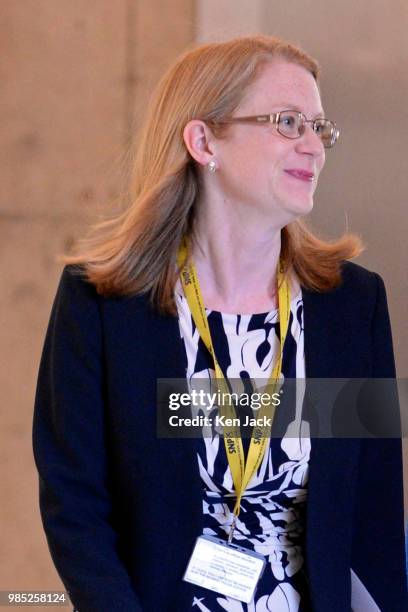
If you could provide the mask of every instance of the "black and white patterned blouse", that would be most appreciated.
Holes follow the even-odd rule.
[[[196,586],[192,607],[203,612],[293,612],[307,610],[307,581],[303,558],[304,516],[307,489],[308,467],[311,445],[307,423],[301,421],[303,397],[299,389],[281,409],[290,410],[290,423],[283,438],[271,438],[261,464],[244,494],[234,538],[236,543],[266,556],[267,564],[252,602],[248,605]],[[228,314],[206,310],[216,354],[224,375],[229,379],[237,379],[242,392],[251,392],[255,380],[268,380],[279,349],[279,331],[278,310],[273,310],[265,314],[244,315]],[[232,476],[229,468],[222,437],[215,431],[204,431],[198,446],[197,460],[203,487],[204,534],[226,539],[231,524],[234,501]],[[190,391],[196,386],[202,389],[204,383],[210,389],[215,374],[211,356],[200,338],[194,323],[185,297],[176,292],[180,331],[187,355],[187,378]],[[282,372],[283,378],[305,378],[303,319],[303,302],[300,294],[292,300],[288,332],[284,350]],[[243,439],[244,451],[248,450],[249,440]]]

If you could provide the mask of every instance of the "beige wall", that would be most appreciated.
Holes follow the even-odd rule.
[[[117,195],[122,184],[122,165],[127,160],[129,140],[146,106],[148,93],[161,72],[195,37],[200,40],[239,33],[261,31],[285,36],[301,44],[322,61],[324,102],[328,115],[337,120],[342,129],[341,145],[330,154],[313,215],[315,225],[333,235],[344,228],[346,216],[350,228],[362,234],[368,247],[360,262],[382,273],[387,283],[400,376],[408,374],[407,328],[404,324],[404,306],[407,298],[406,255],[408,171],[404,145],[408,135],[408,122],[404,122],[408,73],[408,59],[404,33],[408,26],[408,4],[394,0],[391,11],[388,4],[375,0],[352,3],[304,0],[300,2],[185,0],[100,0],[96,2],[51,0],[2,0],[0,72],[3,89],[0,173],[1,270],[0,369],[2,421],[0,445],[0,465],[3,487],[0,522],[6,528],[0,564],[0,589],[54,589],[61,585],[50,560],[37,509],[37,477],[32,463],[31,440],[32,403],[38,362],[49,312],[61,267],[54,259],[82,229],[85,222]]]
[[[51,305],[61,268],[55,259],[83,229],[84,223],[116,195],[122,186],[121,166],[127,155],[129,138],[146,106],[149,90],[161,72],[193,40],[193,4],[191,0],[154,1],[144,0],[100,0],[96,2],[51,0],[2,0],[0,72],[3,93],[1,130],[0,271],[1,276],[0,363],[1,412],[0,463],[2,490],[0,517],[2,532],[0,563],[0,589],[61,589],[60,582],[49,556],[37,508],[37,477],[33,464],[31,445],[32,405],[40,352]]]

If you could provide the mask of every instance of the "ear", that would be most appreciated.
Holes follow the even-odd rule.
[[[183,132],[183,137],[186,147],[193,158],[199,164],[204,166],[214,159],[214,137],[211,131],[203,121],[199,120],[191,120],[186,125]]]

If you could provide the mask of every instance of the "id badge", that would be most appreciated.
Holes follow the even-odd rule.
[[[228,544],[223,540],[209,536],[201,536],[197,539],[183,579],[188,582],[248,604],[253,598],[258,582],[262,575],[266,563],[265,558],[261,555],[232,543]]]

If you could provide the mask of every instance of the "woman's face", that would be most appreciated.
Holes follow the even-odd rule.
[[[219,170],[209,178],[215,178],[225,200],[240,206],[236,214],[242,214],[242,205],[246,214],[266,216],[282,227],[297,217],[307,214],[313,208],[313,196],[319,176],[325,161],[325,152],[322,142],[312,128],[311,124],[307,124],[303,135],[296,139],[289,139],[278,133],[275,124],[232,124],[222,139],[216,139],[214,152]],[[324,116],[319,92],[313,76],[301,66],[283,61],[274,61],[265,65],[234,113],[234,117],[268,114],[291,109],[301,111],[308,120]]]

